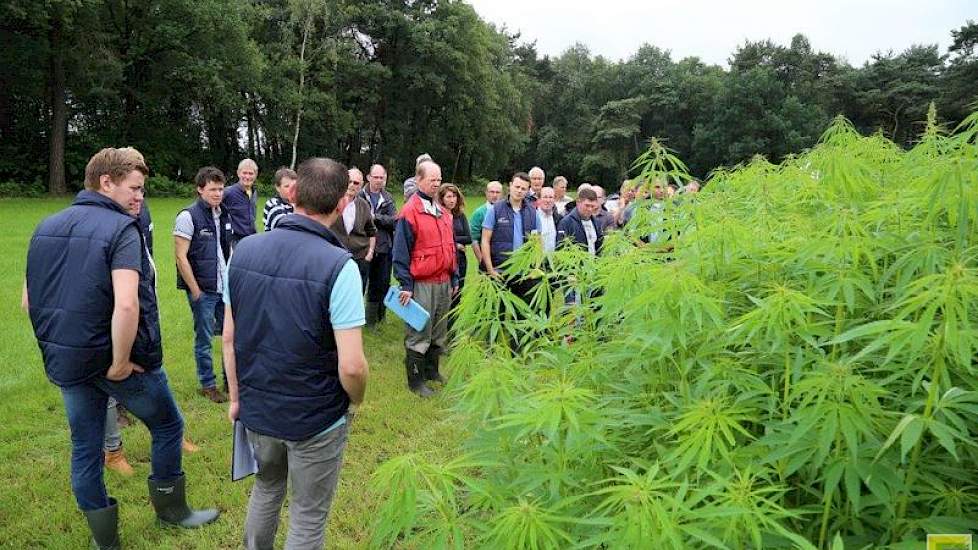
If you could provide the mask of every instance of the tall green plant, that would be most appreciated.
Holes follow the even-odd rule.
[[[607,238],[605,253],[596,259],[572,247],[559,250],[548,265],[538,242],[517,252],[508,266],[511,275],[530,273],[547,281],[527,307],[494,282],[483,278],[466,290],[457,326],[465,327],[451,360],[455,413],[472,433],[458,459],[445,466],[427,464],[422,457],[398,458],[379,469],[376,487],[392,494],[377,519],[375,544],[383,548],[402,540],[425,547],[526,548],[917,548],[928,532],[966,532],[978,529],[978,386],[973,362],[978,342],[978,115],[949,135],[931,120],[916,147],[906,153],[879,135],[863,137],[842,117],[833,122],[815,148],[775,166],[762,158],[714,176],[701,194],[672,201]],[[682,163],[655,141],[637,163],[646,179],[687,177]],[[584,297],[580,305],[564,306],[561,298],[572,290]],[[646,245],[636,237],[656,232],[669,241]]]

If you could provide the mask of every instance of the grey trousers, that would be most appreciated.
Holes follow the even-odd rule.
[[[108,401],[105,425],[104,451],[118,451],[122,446],[122,435],[118,424],[117,403],[114,397],[109,397]]]
[[[452,305],[451,300],[451,282],[433,284],[416,282],[414,288],[413,299],[429,313],[430,317],[429,321],[422,331],[416,331],[409,325],[405,324],[406,328],[405,347],[421,354],[425,354],[430,346],[438,347],[444,352],[447,348],[447,317]]]
[[[287,481],[291,477],[292,493],[289,508],[289,528],[285,548],[291,550],[318,550],[324,547],[325,527],[338,479],[347,440],[348,425],[344,424],[326,433],[301,441],[288,441],[248,431],[248,442],[253,445],[259,467],[249,502],[244,538],[245,548],[252,550],[273,549],[282,504],[286,495]]]

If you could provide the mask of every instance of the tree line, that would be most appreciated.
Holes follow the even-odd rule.
[[[352,165],[386,164],[394,177],[407,177],[418,154],[428,152],[445,168],[445,181],[504,178],[514,170],[538,164],[575,181],[619,182],[651,136],[657,136],[688,162],[691,172],[702,177],[715,167],[734,165],[759,154],[775,162],[813,145],[834,115],[843,114],[862,132],[880,132],[901,146],[910,147],[932,102],[946,126],[962,121],[978,97],[978,24],[971,22],[951,31],[952,44],[945,53],[936,45],[914,45],[901,52],[881,52],[859,67],[814,48],[804,35],[796,35],[787,46],[767,40],[745,42],[730,55],[727,69],[692,57],[674,60],[668,51],[646,44],[627,60],[615,61],[593,54],[581,43],[554,57],[543,55],[517,34],[484,22],[469,5],[459,1],[392,0],[8,0],[0,9],[0,182],[16,182],[58,194],[80,188],[86,158],[103,146],[133,145],[145,153],[157,175],[184,181],[201,165],[212,164],[230,171],[244,155],[254,159],[266,170],[321,154]]]

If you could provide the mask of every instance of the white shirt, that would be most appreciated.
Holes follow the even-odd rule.
[[[349,202],[344,209],[342,215],[344,224],[347,234],[351,232],[355,225],[356,213],[356,208],[355,199]]]
[[[596,249],[597,233],[593,221],[593,217],[586,220],[582,220],[582,223],[586,236],[589,254],[596,255]]]
[[[543,243],[545,252],[551,252],[555,250],[556,246],[556,228],[553,216],[537,208],[538,225]]]

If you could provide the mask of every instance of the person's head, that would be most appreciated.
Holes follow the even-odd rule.
[[[348,184],[347,195],[350,200],[353,200],[357,194],[363,188],[364,178],[362,171],[355,167],[348,169],[348,176],[349,180]]]
[[[590,187],[582,189],[578,189],[576,200],[576,208],[581,219],[585,220],[589,219],[600,209],[600,205],[597,194],[594,189]]]
[[[521,202],[526,195],[529,188],[529,175],[524,172],[517,172],[513,177],[509,186],[509,198],[511,202]]]
[[[327,216],[343,209],[347,202],[346,193],[349,186],[349,175],[345,166],[328,158],[311,158],[301,163],[297,171],[298,179],[296,185],[296,207],[298,212],[313,216]]]
[[[538,200],[536,204],[537,208],[544,212],[549,213],[551,212],[555,203],[555,190],[551,187],[543,187],[540,192]]]
[[[368,182],[369,191],[373,193],[378,193],[386,187],[387,179],[387,171],[381,164],[373,164],[370,168],[367,178]]]
[[[217,208],[221,203],[226,180],[222,171],[216,167],[210,166],[206,166],[199,169],[195,177],[195,183],[199,197],[212,208]]]
[[[485,192],[485,196],[488,203],[492,204],[498,201],[502,195],[502,184],[498,181],[492,181],[487,184]]]
[[[286,167],[281,167],[275,172],[273,180],[276,190],[280,197],[290,203],[294,203],[294,188],[297,178],[296,171]]]
[[[604,189],[598,185],[592,185],[591,188],[596,193],[598,202],[601,207],[605,202],[606,197]]]
[[[450,183],[439,185],[436,197],[438,204],[450,211],[453,215],[457,215],[465,209],[464,197],[458,187]]]
[[[433,162],[432,158],[428,153],[423,153],[416,158],[416,168],[422,164],[426,162]]]
[[[532,189],[535,195],[539,196],[540,189],[543,187],[545,180],[545,173],[543,169],[535,166],[529,170],[529,183],[530,189]]]
[[[652,182],[651,191],[653,199],[659,201],[664,200],[668,195],[668,186],[663,179],[657,179]]]
[[[691,180],[686,184],[684,192],[687,193],[698,193],[701,188],[700,184],[696,179]]]
[[[555,197],[555,201],[559,201],[563,199],[566,193],[567,188],[568,184],[568,180],[563,176],[557,176],[552,183],[554,191]]]
[[[239,162],[237,169],[237,176],[242,185],[250,189],[254,183],[258,173],[258,167],[254,160],[246,158]]]
[[[441,183],[442,177],[440,166],[432,161],[429,160],[418,165],[416,170],[415,177],[418,190],[430,197],[434,197]]]
[[[142,155],[135,148],[128,147],[124,148],[105,148],[94,155],[88,162],[85,172],[85,189],[99,193],[113,200],[133,215],[137,215],[142,206],[145,178],[148,173],[148,168]]]

